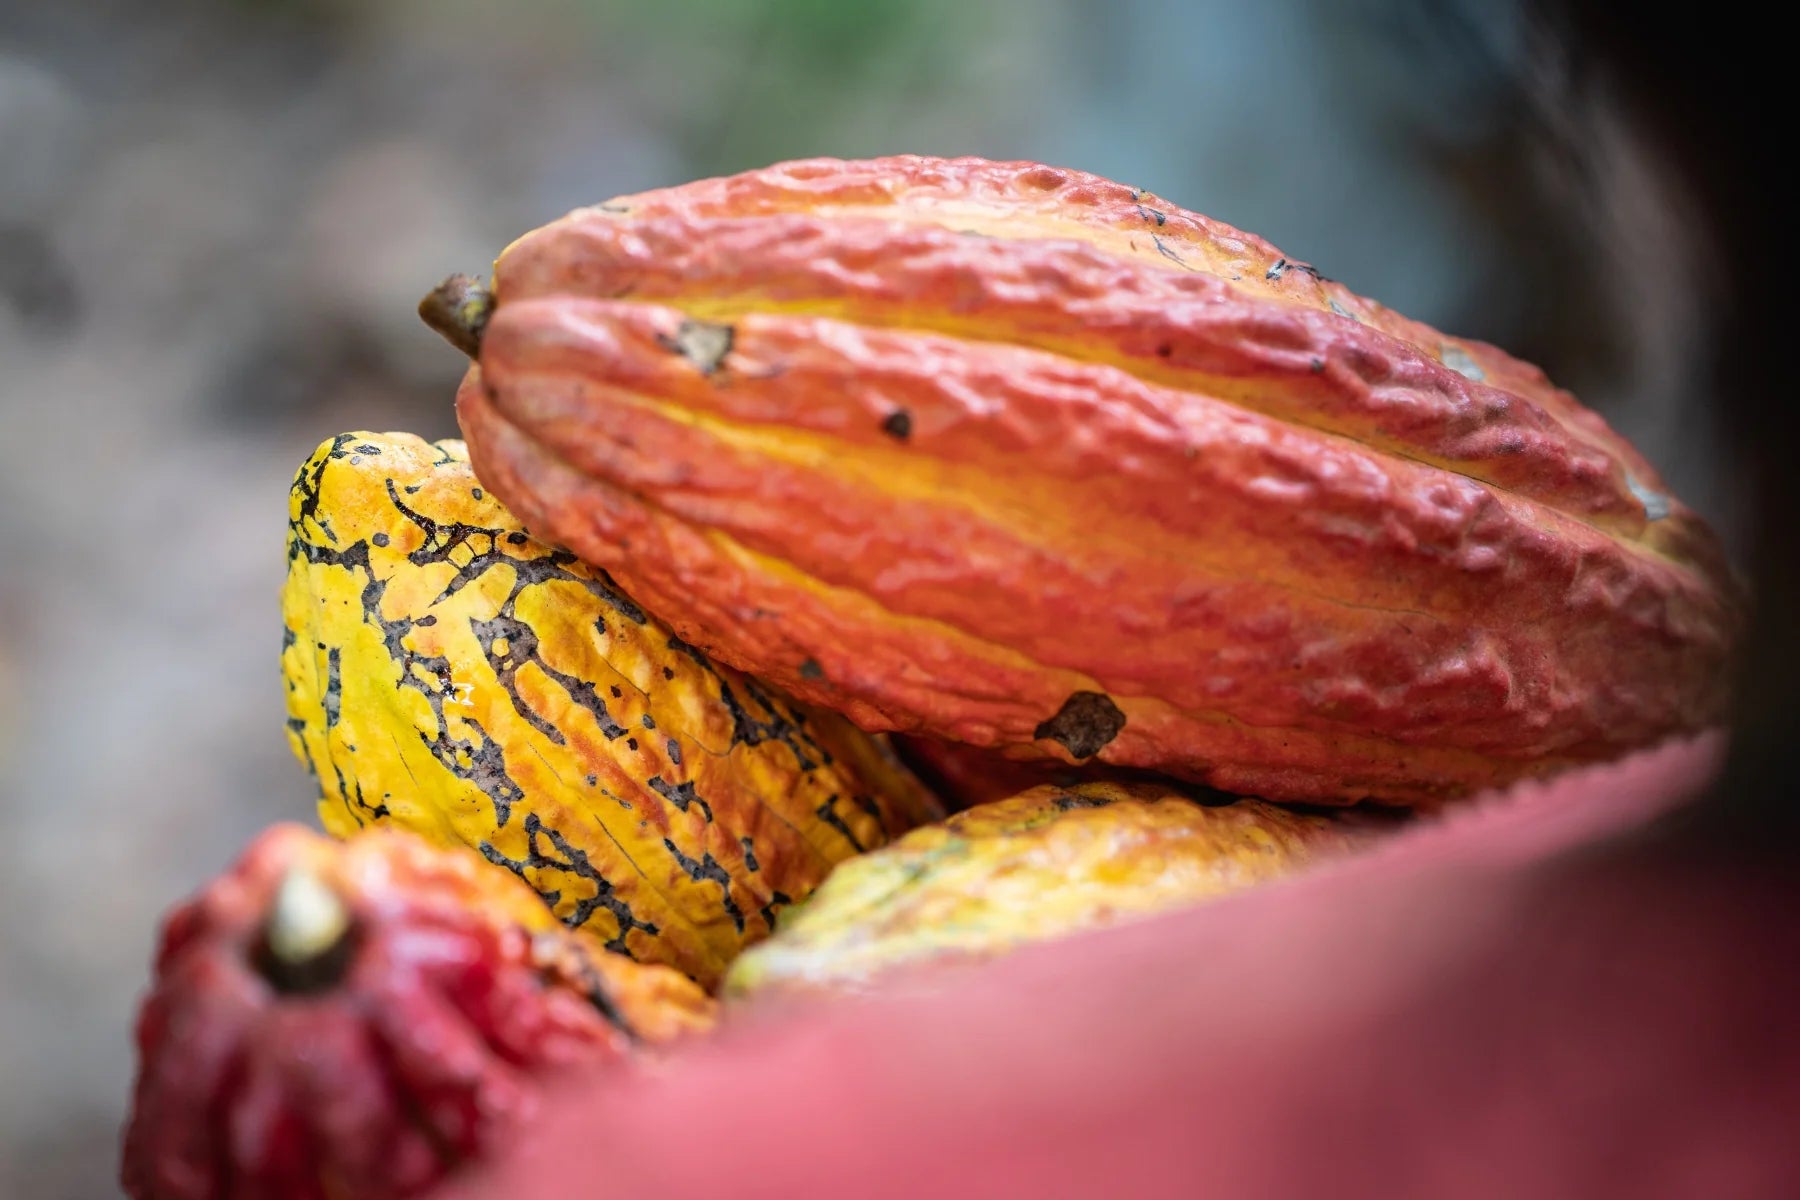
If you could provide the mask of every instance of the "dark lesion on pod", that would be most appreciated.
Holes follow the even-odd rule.
[[[1071,694],[1055,714],[1035,727],[1034,738],[1058,741],[1076,759],[1086,759],[1097,753],[1115,738],[1126,722],[1126,716],[1104,692],[1079,691]]]
[[[731,325],[688,319],[682,322],[672,337],[662,339],[664,346],[685,358],[703,375],[710,376],[718,370],[731,350],[735,339],[735,328]]]

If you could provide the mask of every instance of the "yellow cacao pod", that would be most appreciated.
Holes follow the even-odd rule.
[[[321,818],[339,836],[376,820],[390,820],[440,842],[463,842],[526,880],[569,925],[592,929],[614,950],[677,967],[709,987],[743,946],[767,933],[780,906],[808,895],[834,864],[936,815],[936,803],[884,744],[832,714],[798,705],[686,645],[618,589],[606,573],[531,538],[473,476],[462,443],[353,432],[326,441],[301,467],[291,493],[283,661],[292,745],[322,782]]]
[[[1095,782],[1066,787],[1045,784],[1005,800],[975,806],[839,867],[805,905],[787,910],[775,935],[734,962],[725,980],[726,995],[863,989],[890,972],[929,961],[974,961],[1023,944],[1214,898],[1293,873],[1314,860],[1364,844],[1381,826],[1349,814],[1330,817],[1296,812],[1253,800],[1206,806],[1162,785]]]

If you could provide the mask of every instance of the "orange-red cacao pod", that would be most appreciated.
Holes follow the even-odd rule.
[[[1094,175],[1030,164],[904,157],[858,162],[811,160],[629,197],[572,213],[512,244],[496,263],[490,296],[438,296],[439,316],[477,356],[458,401],[476,472],[534,532],[611,571],[638,600],[707,652],[862,724],[1061,758],[1151,768],[1238,792],[1291,800],[1427,802],[1620,752],[1716,721],[1736,610],[1717,542],[1633,448],[1538,370],[1488,345],[1447,336],[1361,297],[1257,238]]]

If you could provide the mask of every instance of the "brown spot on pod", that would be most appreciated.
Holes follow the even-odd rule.
[[[1034,738],[1058,741],[1076,758],[1089,758],[1113,740],[1126,723],[1125,715],[1107,695],[1097,692],[1079,691],[1071,694],[1055,715],[1035,727]]]

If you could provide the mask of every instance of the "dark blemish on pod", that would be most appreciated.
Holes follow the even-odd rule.
[[[1159,237],[1153,235],[1153,240],[1159,253],[1166,258],[1184,267],[1191,266],[1173,250]]]
[[[471,490],[472,498],[478,501],[483,500],[485,496],[484,490],[478,487]]]
[[[833,793],[815,809],[815,815],[845,838],[858,854],[866,853],[869,848],[862,844],[837,811],[836,806],[840,795]]]
[[[884,432],[898,440],[904,441],[909,438],[912,430],[912,419],[909,411],[903,408],[894,411],[883,420],[881,428]]]
[[[385,548],[389,545],[391,540],[388,534],[384,532],[377,532],[372,536],[371,541],[376,547]]]
[[[641,719],[642,727],[647,730],[654,730],[656,727],[655,721],[649,713],[644,713]]]
[[[749,871],[756,872],[760,870],[760,865],[755,855],[752,838],[746,835],[740,835],[739,841],[742,848],[745,865]]]
[[[1161,227],[1166,224],[1166,214],[1156,210],[1138,204],[1138,212],[1147,221],[1153,221],[1156,226]]]
[[[665,681],[674,679],[674,671],[669,667],[665,666],[661,668],[663,677]]]
[[[353,448],[361,454],[374,455],[378,455],[382,452],[380,447],[369,443],[362,443]]]
[[[666,742],[666,752],[672,764],[679,766],[682,762],[682,756],[680,746],[676,739],[670,737]]]
[[[653,938],[661,933],[657,924],[638,919],[625,900],[615,894],[614,885],[592,864],[586,853],[573,845],[556,830],[543,824],[537,813],[527,813],[524,824],[528,852],[523,859],[510,859],[485,840],[476,847],[489,862],[505,868],[532,887],[553,911],[562,898],[562,889],[545,889],[544,874],[552,871],[566,874],[591,885],[594,894],[578,899],[571,912],[561,918],[571,928],[581,928],[601,908],[614,916],[619,932],[605,943],[608,950],[629,955],[626,937],[634,928]],[[543,848],[541,841],[547,840],[559,859]],[[535,882],[528,871],[537,875]]]
[[[1104,807],[1112,803],[1109,799],[1085,796],[1071,792],[1065,792],[1053,801],[1054,807],[1060,811],[1066,811]]]
[[[802,679],[815,680],[823,678],[823,671],[819,663],[811,658],[806,658],[799,664],[798,673]]]
[[[702,375],[710,376],[719,369],[732,347],[735,335],[734,326],[689,319],[683,321],[672,338],[660,339],[661,344],[679,354],[695,366]]]
[[[769,902],[761,907],[759,911],[767,927],[772,931],[775,927],[776,911],[780,906],[784,906],[792,902],[791,897],[779,890],[774,890]]]
[[[671,839],[665,838],[663,844],[684,872],[696,883],[710,881],[719,884],[722,894],[722,906],[733,921],[737,932],[742,933],[745,927],[744,915],[730,892],[730,876],[709,852],[704,852],[701,858],[697,860],[685,855]]]
[[[637,751],[639,747],[635,737],[627,737],[627,745],[630,750]]]
[[[613,698],[618,699],[622,698],[622,690],[616,685],[612,685],[609,689]]]
[[[508,535],[507,541],[513,545],[525,545],[529,540],[529,536],[522,532],[515,532]]]
[[[598,781],[596,775],[590,774],[585,777],[586,784],[591,787],[597,786]]]
[[[1321,358],[1315,357],[1310,360],[1310,368],[1313,373],[1322,373],[1325,368],[1325,361]]]
[[[684,813],[688,811],[691,805],[698,805],[706,821],[710,824],[714,819],[714,814],[707,801],[698,796],[693,781],[688,781],[677,784],[670,784],[659,775],[650,777],[646,785],[654,792],[676,806]]]
[[[1055,715],[1038,725],[1033,733],[1035,738],[1053,740],[1061,744],[1076,758],[1089,758],[1114,739],[1126,723],[1125,715],[1109,697],[1099,692],[1079,691],[1070,695]]]

